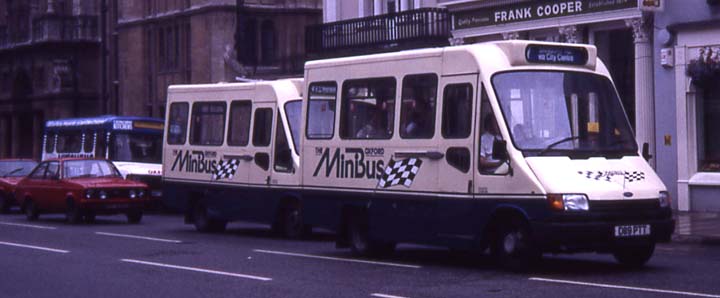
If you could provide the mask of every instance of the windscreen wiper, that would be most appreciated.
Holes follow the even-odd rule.
[[[567,137],[560,140],[552,143],[538,153],[537,155],[540,156],[544,155],[547,152],[554,147],[562,143],[577,139],[581,138],[579,137],[581,136],[569,136],[571,137]]]

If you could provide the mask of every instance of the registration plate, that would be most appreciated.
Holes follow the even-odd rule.
[[[129,205],[127,204],[109,204],[104,206],[106,210],[107,209],[125,209],[129,208]]]
[[[623,225],[615,226],[614,231],[614,237],[635,237],[646,236],[651,234],[651,226],[648,224],[644,224],[642,225]]]

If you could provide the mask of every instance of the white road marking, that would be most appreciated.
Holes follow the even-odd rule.
[[[615,285],[608,284],[594,283],[582,282],[565,280],[561,280],[541,278],[532,277],[528,280],[537,281],[555,283],[559,283],[576,285],[596,287],[628,290],[648,292],[680,295],[702,297],[720,298],[720,295],[702,293],[667,290],[657,289],[651,288],[635,287]]]
[[[155,241],[161,242],[176,243],[182,243],[182,241],[178,240],[167,239],[150,237],[133,235],[124,234],[120,234],[104,232],[95,232],[95,234],[100,235],[116,237],[128,238]]]
[[[58,228],[50,226],[45,226],[28,224],[24,224],[7,222],[0,222],[1,225],[15,226],[32,228],[41,229],[54,230]]]
[[[258,249],[254,249],[255,252],[271,254],[291,256],[300,257],[320,259],[327,260],[349,262],[362,263],[367,264],[388,266],[408,268],[416,269],[420,269],[422,266],[385,262],[371,261],[355,259],[341,258],[322,256],[313,255],[296,253],[276,251],[264,250]]]
[[[140,264],[160,267],[192,271],[220,275],[229,276],[241,278],[257,280],[262,281],[270,281],[273,279],[271,278],[242,274],[213,270],[206,269],[193,267],[182,266],[167,264],[152,262],[138,260],[128,259],[121,259],[120,261],[124,262]]]
[[[71,251],[56,249],[50,248],[37,246],[21,244],[16,243],[4,242],[0,241],[0,245],[12,246],[17,247],[26,248],[45,251],[60,253],[68,253]]]
[[[407,298],[409,297],[399,296],[391,295],[379,293],[374,293],[369,296],[384,298]]]

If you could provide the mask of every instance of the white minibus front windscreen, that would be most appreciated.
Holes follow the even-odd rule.
[[[637,147],[628,121],[616,92],[610,80],[602,76],[589,73],[565,71],[513,71],[495,74],[492,79],[493,86],[511,135],[513,144],[527,156],[546,155],[561,155],[573,157],[606,156],[620,156],[637,154]]]

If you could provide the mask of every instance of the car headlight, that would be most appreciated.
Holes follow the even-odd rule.
[[[103,200],[108,198],[107,192],[103,190],[100,190],[98,194],[99,198]]]
[[[660,191],[659,194],[659,203],[661,208],[667,208],[669,207],[671,203],[671,199],[670,194],[666,191]]]
[[[145,196],[145,190],[143,189],[139,189],[138,192],[138,197],[140,198],[144,198]]]
[[[133,199],[137,197],[137,194],[135,190],[134,189],[130,189],[129,192],[129,196],[132,200]]]
[[[589,202],[587,196],[583,194],[549,194],[547,198],[550,205],[551,209],[559,211],[589,211]]]
[[[85,195],[84,195],[86,199],[90,199],[93,198],[95,191],[92,189],[88,189],[85,191]]]

